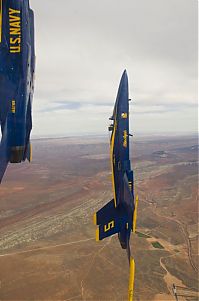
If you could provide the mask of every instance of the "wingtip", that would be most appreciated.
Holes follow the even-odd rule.
[[[97,216],[96,212],[93,216],[93,221],[94,225],[97,225]]]
[[[0,162],[0,185],[2,183],[4,175],[6,171],[8,165],[8,161],[2,161],[4,162]]]
[[[7,168],[7,164],[5,169],[4,167],[4,169],[3,169],[2,171],[0,166],[0,185],[2,183],[5,172],[6,168]]]

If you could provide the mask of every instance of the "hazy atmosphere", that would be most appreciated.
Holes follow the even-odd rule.
[[[65,301],[123,300],[146,301],[195,301],[199,299],[198,265],[199,261],[198,192],[198,137],[197,133],[198,113],[197,99],[198,81],[197,61],[198,57],[197,0],[48,0],[0,1],[2,21],[0,67],[0,116],[2,135],[0,146],[0,301],[16,300]],[[35,91],[31,108],[35,58],[33,48],[35,42],[36,49]],[[119,97],[115,102],[120,78],[126,68],[129,80],[129,90],[125,72],[122,79]],[[128,90],[130,101],[130,131],[128,113]],[[34,10],[35,26],[28,5]],[[32,123],[33,127],[30,146],[29,135]]]
[[[197,0],[172,0],[168,1],[158,0],[129,0],[125,1],[105,0],[97,1],[89,0],[81,1],[73,0],[45,1],[31,0],[30,3],[35,13],[36,41],[36,88],[33,107],[33,136],[43,136],[89,134],[107,134],[108,118],[112,112],[119,82],[122,72],[126,68],[129,76],[130,96],[133,100],[131,104],[131,129],[133,133],[191,133],[197,131]]]

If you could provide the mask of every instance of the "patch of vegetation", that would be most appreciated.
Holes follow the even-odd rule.
[[[152,237],[148,235],[137,231],[134,233],[136,233],[138,237],[146,238],[150,238]]]
[[[152,242],[153,247],[156,248],[160,249],[164,249],[164,248],[157,240],[156,242]]]
[[[177,253],[181,252],[177,249],[175,249],[173,250]]]
[[[158,231],[155,229],[150,232],[152,232],[151,234],[152,236],[157,238],[157,240],[160,239],[160,238],[170,242],[173,245],[179,245],[183,243],[184,242],[184,238],[183,235],[180,230],[179,226],[175,223],[171,221],[168,222],[170,223],[166,222],[164,223],[159,226]]]

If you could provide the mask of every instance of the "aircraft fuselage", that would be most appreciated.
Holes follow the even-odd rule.
[[[0,97],[1,101],[0,108],[0,119],[2,136],[1,145],[2,149],[0,161],[2,156],[6,156],[8,162],[14,163],[18,163],[26,159],[30,159],[30,134],[32,127],[32,118],[31,113],[34,84],[35,61],[34,38],[34,15],[32,10],[30,9],[28,0],[0,0]]]
[[[122,224],[126,226],[124,226],[119,233],[119,238],[122,248],[126,249],[132,227],[133,220],[132,216],[134,211],[134,193],[133,172],[131,169],[131,165],[129,155],[129,103],[128,80],[126,71],[124,71],[120,83],[119,87],[116,101],[113,114],[110,120],[113,120],[113,124],[108,128],[112,131],[110,144],[111,154],[112,177],[112,181],[115,207],[121,212],[121,216],[125,216],[127,218],[127,222]],[[124,195],[128,192],[125,186],[128,183],[130,190],[132,195],[127,197]],[[126,181],[124,180],[126,176]],[[131,201],[128,199],[131,198]]]

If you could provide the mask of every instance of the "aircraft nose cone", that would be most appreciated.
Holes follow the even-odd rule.
[[[128,78],[126,69],[125,69],[122,75],[120,82],[120,86],[124,88],[124,87],[128,89],[127,86],[128,88]]]
[[[122,75],[121,82],[123,84],[127,83],[128,81],[128,77],[126,69],[125,69]]]

